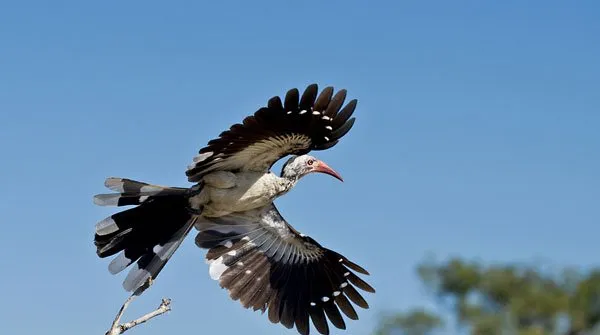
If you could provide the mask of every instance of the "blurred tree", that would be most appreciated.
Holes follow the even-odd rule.
[[[443,325],[442,320],[437,316],[422,309],[414,309],[408,313],[391,316],[387,316],[383,317],[382,324],[375,334],[378,335],[431,335],[436,330],[440,329]]]
[[[497,264],[485,266],[478,262],[454,258],[445,262],[425,261],[416,268],[420,278],[440,306],[448,311],[455,320],[462,333],[477,335],[558,335],[562,334],[579,335],[600,334],[600,327],[593,328],[600,323],[600,269],[586,274],[570,269],[559,271],[548,271],[538,267],[529,265]],[[415,310],[384,318],[376,335],[429,335],[442,328],[443,324],[440,317],[422,309]]]

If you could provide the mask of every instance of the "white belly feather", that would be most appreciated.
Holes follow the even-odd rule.
[[[203,206],[202,215],[209,217],[223,216],[233,212],[238,212],[245,211],[265,206],[272,202],[277,196],[281,195],[289,190],[290,182],[271,173],[251,172],[247,171],[234,174],[230,172],[225,172],[219,171],[204,177],[205,185],[200,194],[190,199],[190,206],[197,209]]]

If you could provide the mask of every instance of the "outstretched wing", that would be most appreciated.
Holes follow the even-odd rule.
[[[267,106],[259,109],[254,115],[246,117],[241,124],[235,124],[228,130],[221,133],[219,137],[208,142],[207,146],[201,149],[186,172],[189,181],[198,182],[207,173],[217,170],[244,170],[265,172],[279,159],[290,154],[305,154],[312,150],[323,150],[333,147],[353,126],[354,118],[350,118],[356,108],[357,99],[352,100],[340,110],[346,97],[346,90],[342,89],[333,96],[333,87],[327,87],[318,95],[318,87],[316,83],[307,87],[301,98],[297,88],[288,91],[283,102],[277,96],[270,99]]]
[[[300,234],[284,220],[273,204],[265,208],[216,218],[204,218],[195,225],[200,231],[196,238],[196,243],[199,247],[209,249],[206,256],[211,277],[219,282],[222,287],[228,290],[231,298],[240,301],[244,307],[268,312],[269,321],[279,323],[290,329],[295,325],[300,334],[309,334],[309,318],[320,334],[329,334],[329,328],[327,320],[337,328],[346,329],[340,310],[350,319],[357,320],[358,316],[350,301],[363,308],[369,308],[368,304],[355,288],[356,287],[368,292],[376,292],[371,286],[357,276],[353,271],[367,275],[367,271],[336,252],[323,247],[310,237]]]

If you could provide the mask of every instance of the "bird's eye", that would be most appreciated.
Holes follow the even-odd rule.
[[[309,166],[313,165],[314,161],[315,160],[311,159],[307,161],[307,163]]]

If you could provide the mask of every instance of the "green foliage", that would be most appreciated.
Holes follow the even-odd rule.
[[[403,335],[427,335],[440,328],[443,326],[443,321],[437,316],[422,309],[417,309],[405,314],[400,314],[393,316],[388,316],[383,318],[380,328],[376,331],[375,335],[394,335],[399,333]]]
[[[478,262],[454,258],[445,262],[425,261],[417,267],[418,274],[424,284],[441,307],[446,308],[462,328],[475,335],[552,335],[566,333],[574,334],[591,329],[600,322],[600,270],[585,274],[568,268],[558,273],[545,271],[537,266],[505,264],[484,265]],[[442,327],[440,317],[420,309],[384,319],[378,335],[391,335],[394,329],[405,335],[427,335]]]
[[[578,330],[587,329],[600,322],[600,270],[596,270],[590,274],[577,285],[570,301],[570,305],[569,314],[572,320],[574,328]]]

